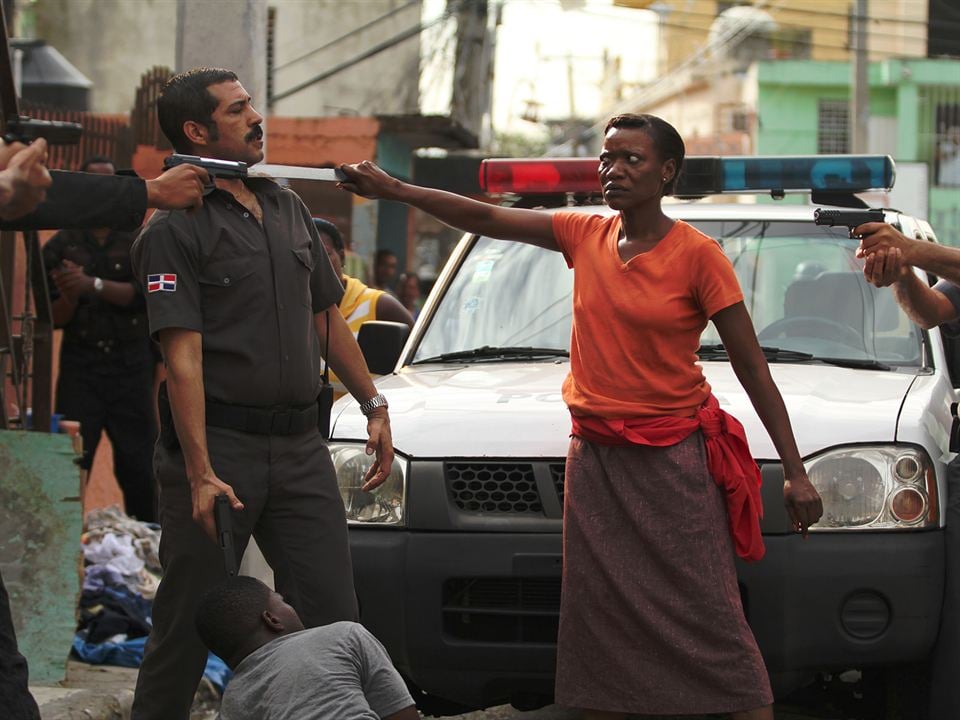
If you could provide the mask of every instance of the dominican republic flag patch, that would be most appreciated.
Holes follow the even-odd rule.
[[[165,273],[160,274],[151,274],[147,276],[147,293],[162,292],[176,292],[177,274]]]

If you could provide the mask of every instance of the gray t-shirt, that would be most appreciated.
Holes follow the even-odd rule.
[[[360,623],[338,622],[284,636],[268,643],[247,657],[240,663],[223,696],[220,714],[221,720],[377,720],[415,704],[382,645]]]
[[[944,324],[940,326],[949,337],[955,337],[960,336],[960,286],[950,281],[940,279],[933,287],[933,289],[942,293],[949,299],[954,308],[957,318],[950,322]]]

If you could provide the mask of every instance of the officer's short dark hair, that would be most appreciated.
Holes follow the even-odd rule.
[[[209,86],[220,83],[239,80],[233,71],[221,68],[198,67],[175,75],[169,79],[162,89],[157,105],[158,121],[164,134],[178,153],[188,153],[191,149],[191,144],[183,132],[184,122],[193,121],[205,125],[211,133],[211,139],[217,140],[217,127],[211,116],[219,103],[208,90]]]
[[[262,613],[267,610],[272,591],[262,582],[254,578],[236,575],[210,589],[201,599],[195,617],[196,628],[202,641],[211,651],[227,662],[260,626]]]
[[[685,145],[679,132],[668,122],[654,115],[629,113],[615,116],[608,121],[604,131],[605,136],[611,128],[632,128],[644,130],[652,139],[662,160],[674,159],[676,164],[676,172],[673,178],[664,185],[663,195],[671,195],[675,190],[681,171],[685,154]]]
[[[86,158],[80,166],[79,170],[82,172],[86,172],[91,165],[100,164],[108,164],[116,167],[114,162],[110,157],[103,155],[94,155]]]
[[[345,244],[342,235],[337,227],[334,223],[322,218],[313,217],[313,221],[317,230],[331,239],[332,244],[338,253],[343,256],[345,252]]]

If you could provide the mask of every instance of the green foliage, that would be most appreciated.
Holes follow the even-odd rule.
[[[544,131],[531,134],[512,132],[499,132],[495,134],[491,150],[493,154],[499,157],[540,157],[546,153],[548,146],[548,136]]]

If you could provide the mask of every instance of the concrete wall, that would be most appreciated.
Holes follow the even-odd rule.
[[[129,112],[134,102],[134,94],[142,73],[156,65],[173,67],[175,63],[177,0],[38,0],[33,5],[36,21],[36,35],[55,47],[82,72],[93,81],[90,110],[97,112]]]
[[[338,0],[271,0],[270,4],[275,10],[277,39],[275,56],[274,93],[280,94],[420,23],[421,7],[419,2],[364,31],[300,61],[293,62],[296,58],[378,18],[390,11],[408,4],[408,0],[365,0],[361,2],[342,2]],[[361,115],[412,113],[419,111],[419,38],[415,36],[381,53],[277,103],[272,110],[275,115],[292,116]]]
[[[128,112],[141,74],[154,65],[176,66],[177,0],[36,0],[30,8],[35,17],[36,36],[47,40],[94,82],[91,109],[97,112]],[[275,14],[275,92],[283,92],[419,23],[421,10],[419,2],[347,40],[286,67],[281,66],[405,4],[410,0],[364,0],[358,3],[335,0],[264,0]],[[419,111],[419,39],[415,36],[382,53],[278,103],[273,114],[293,116],[396,114]],[[239,5],[232,0],[187,0],[191,14],[228,13]]]
[[[80,589],[80,541],[82,518],[80,503],[80,479],[71,440],[68,436],[34,432],[0,431],[0,542],[0,569],[11,600],[11,610],[21,651],[28,660],[31,683],[55,683],[63,679],[76,624],[76,607]]]

